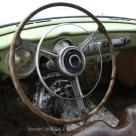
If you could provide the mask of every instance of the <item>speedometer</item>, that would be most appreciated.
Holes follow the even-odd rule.
[[[62,49],[65,47],[70,46],[72,46],[72,41],[70,39],[66,38],[62,38],[58,40],[57,40],[54,45],[53,51],[57,53]]]
[[[16,72],[18,77],[21,78],[25,77],[32,73],[35,67],[35,54],[21,47],[17,48],[16,47],[15,56],[15,62]],[[8,63],[8,58],[7,61]]]

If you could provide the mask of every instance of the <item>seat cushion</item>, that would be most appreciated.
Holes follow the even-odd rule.
[[[85,126],[79,128],[64,135],[67,136],[136,136],[136,105],[132,105],[134,106],[131,106],[124,110],[119,119],[119,123],[116,128],[112,127],[103,121],[99,121],[91,122]]]

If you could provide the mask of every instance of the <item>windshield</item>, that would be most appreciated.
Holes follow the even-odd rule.
[[[62,0],[58,2],[69,2],[76,4],[85,8],[91,12],[95,15],[104,16],[113,16],[129,18],[135,18],[136,20],[136,15],[135,0],[93,0]],[[56,0],[1,0],[0,9],[0,25],[7,24],[15,22],[19,22],[23,20],[28,14],[38,7],[52,2],[56,2]],[[47,11],[46,14],[37,15],[34,19],[47,18],[51,17],[64,16],[80,15],[79,13],[74,11],[75,10],[68,10],[67,8],[59,11],[57,7],[57,11],[54,7],[51,11]]]

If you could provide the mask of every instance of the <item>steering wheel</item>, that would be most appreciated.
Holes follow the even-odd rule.
[[[37,9],[27,16],[20,24],[17,30],[16,31],[10,48],[9,61],[10,70],[12,79],[17,92],[23,101],[31,111],[46,121],[58,124],[70,124],[80,122],[88,118],[97,112],[107,101],[112,91],[114,84],[116,76],[116,60],[115,53],[113,49],[111,40],[109,35],[107,31],[103,25],[95,16],[85,9],[79,6],[70,3],[66,3],[60,2],[62,3],[53,3],[46,5],[43,6]],[[82,107],[81,111],[85,109],[84,106],[82,99],[88,96],[90,94],[84,95],[83,96],[78,77],[84,70],[86,65],[86,59],[84,54],[83,49],[89,45],[95,38],[98,32],[103,33],[107,39],[110,50],[112,61],[112,69],[111,78],[108,89],[104,97],[101,101],[93,110],[89,111],[84,111],[87,113],[80,117],[82,118],[67,120],[69,119],[60,119],[52,116],[45,113],[40,110],[35,106],[32,103],[29,99],[24,92],[25,92],[21,85],[16,73],[15,64],[15,47],[19,45],[24,46],[26,42],[28,46],[32,44],[22,39],[20,35],[24,27],[32,17],[41,11],[52,7],[56,7],[57,6],[64,6],[74,8],[81,11],[87,15],[94,20],[98,26],[98,29],[87,37],[79,46],[72,46],[64,47],[59,53],[55,53],[50,51],[45,48],[41,47],[42,44],[46,35],[45,35],[41,38],[39,43],[37,47],[36,56],[36,67],[38,74],[39,77],[45,88],[54,95],[62,99],[71,100],[77,100],[81,106]],[[72,85],[75,96],[75,98],[68,98],[62,97],[56,94],[48,87],[46,83],[42,77],[39,67],[39,56],[42,52],[42,55],[49,58],[55,62],[60,72],[61,72],[65,75],[73,79],[72,81]]]

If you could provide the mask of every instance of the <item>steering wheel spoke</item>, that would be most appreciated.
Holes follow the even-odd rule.
[[[36,47],[37,45],[33,43],[28,41],[29,40],[20,39],[19,44],[19,46],[27,50],[32,52],[36,52]]]
[[[20,38],[20,40],[18,40],[17,45],[19,45],[19,47],[21,47],[31,52],[34,52],[35,53],[37,49],[37,44],[27,41],[29,40],[24,40]],[[41,46],[39,53],[40,51],[39,55],[42,56],[46,57],[50,59],[54,59],[58,57],[58,55],[54,53],[49,51],[46,49],[42,47]]]
[[[40,55],[46,57],[50,59],[55,59],[59,56],[58,55],[45,49],[46,48],[41,48],[40,51]]]
[[[76,98],[80,98],[83,97],[82,91],[81,88],[79,81],[78,76],[74,76],[76,77],[72,80],[72,86],[74,94]],[[78,101],[77,99],[77,103],[79,111],[82,112],[86,111],[86,107],[85,107],[83,99],[79,99]]]
[[[82,51],[88,46],[92,43],[96,41],[95,40],[99,32],[98,28],[93,32],[81,42],[79,46],[80,50],[82,50]]]

